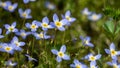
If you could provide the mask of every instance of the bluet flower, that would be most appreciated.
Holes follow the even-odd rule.
[[[102,16],[103,15],[99,14],[94,13],[90,15],[89,14],[88,19],[92,21],[96,21],[99,20]]]
[[[57,62],[61,62],[63,58],[65,60],[70,60],[70,57],[69,56],[65,54],[66,48],[65,44],[64,46],[63,44],[60,49],[60,51],[56,50],[57,49],[52,49],[51,52],[56,55],[58,56],[56,58]]]
[[[30,19],[33,17],[30,15],[31,11],[31,9],[27,9],[24,11],[20,8],[18,11],[20,15],[21,18]]]
[[[116,51],[115,48],[115,44],[113,43],[110,44],[110,49],[105,49],[105,51],[106,53],[111,55],[112,59],[117,59],[117,56],[120,55],[120,51]]]
[[[25,42],[19,42],[19,39],[15,36],[14,36],[11,42],[11,43],[15,45],[15,50],[21,51],[23,49],[19,46],[24,46],[25,44]]]
[[[17,63],[15,61],[14,63],[10,60],[9,60],[5,62],[5,65],[9,66],[13,66],[12,67],[17,65]]]
[[[10,1],[6,1],[4,2],[0,1],[0,7],[1,7],[5,9],[7,8],[7,4],[10,4],[12,2]]]
[[[25,24],[27,28],[31,29],[32,32],[34,32],[38,30],[36,29],[40,26],[40,22],[39,22],[35,20],[31,23],[33,24],[27,23]]]
[[[38,61],[36,59],[31,57],[30,55],[26,54],[25,55],[28,59],[30,61]]]
[[[50,28],[55,28],[51,25],[49,25],[49,19],[46,17],[45,16],[42,20],[41,24],[42,30],[46,31]]]
[[[58,17],[55,13],[53,16],[53,18],[54,24],[52,24],[58,28],[58,30],[62,31],[66,31],[65,30],[64,26],[69,22],[65,19],[62,19],[60,22]]]
[[[29,34],[30,36],[31,32],[25,32],[25,30],[21,29],[20,32],[16,32],[16,35],[18,35],[22,37],[24,40]]]
[[[67,26],[72,25],[70,24],[76,20],[76,18],[71,17],[71,12],[69,10],[65,13],[65,17],[63,14],[62,17],[63,19],[67,19],[68,21],[69,22],[65,25],[69,25]]]
[[[15,45],[11,44],[3,43],[0,49],[0,51],[5,52],[12,54],[14,53],[14,51]]]
[[[116,61],[118,60],[113,59],[115,60],[112,60],[112,62],[107,62],[108,65],[113,66],[113,68],[120,68],[120,64]]]
[[[87,55],[86,54],[85,59],[87,59],[89,61],[95,61],[101,58],[101,54],[99,54],[95,56],[91,53]]]
[[[53,10],[57,7],[55,5],[47,1],[46,3],[45,1],[45,7],[51,10]]]
[[[23,1],[26,5],[27,3],[37,1],[35,0],[23,0]]]
[[[92,13],[87,9],[89,8],[84,8],[82,12],[83,15],[90,15]]]
[[[80,36],[81,41],[82,39],[82,44],[86,46],[94,47],[94,45],[90,42],[91,38],[88,36],[84,38],[83,36]]]
[[[76,59],[74,59],[74,64],[70,64],[70,67],[73,68],[87,68],[87,66],[80,62]]]
[[[7,7],[5,7],[5,9],[11,12],[15,12],[13,11],[17,8],[18,4],[16,3],[12,4],[11,2],[9,3],[7,3]]]
[[[98,66],[96,66],[96,61],[91,61],[90,64],[90,68],[98,68]]]
[[[18,32],[18,29],[14,27],[16,27],[16,22],[13,22],[11,25],[11,26],[7,24],[4,25],[7,30],[6,34],[9,34],[11,32]]]
[[[49,39],[51,37],[48,35],[46,35],[46,32],[42,32],[38,33],[34,33],[34,35],[36,38],[37,39]]]

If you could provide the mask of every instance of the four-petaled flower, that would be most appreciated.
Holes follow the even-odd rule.
[[[18,32],[18,29],[14,28],[16,27],[16,22],[13,22],[11,25],[11,26],[7,24],[4,25],[5,27],[8,31],[5,33],[8,34],[11,32]]]
[[[115,59],[113,60],[111,61],[113,62],[107,62],[108,65],[113,66],[113,68],[120,68],[120,64],[118,63],[116,59]]]
[[[84,8],[82,12],[83,15],[90,15],[92,13],[87,9],[89,8]]]
[[[95,56],[91,53],[87,55],[86,54],[85,59],[86,59],[90,61],[95,61],[101,58],[101,54],[99,54]]]
[[[51,37],[48,35],[46,35],[46,32],[42,32],[38,33],[34,33],[34,35],[36,38],[37,39],[49,39]]]
[[[94,13],[90,15],[89,14],[88,19],[92,21],[96,21],[99,20],[102,16],[103,15],[99,14]]]
[[[11,12],[15,12],[13,11],[17,8],[18,4],[16,3],[12,4],[11,2],[9,3],[7,3],[7,7],[5,7],[5,9]]]
[[[95,46],[91,43],[90,42],[91,38],[88,36],[84,38],[83,36],[80,36],[81,41],[82,39],[82,44],[86,46],[94,47]]]
[[[23,1],[26,5],[27,3],[37,1],[35,0],[23,0]]]
[[[15,61],[14,63],[10,60],[9,60],[5,62],[5,65],[9,66],[13,66],[12,67],[17,65],[17,63]]]
[[[87,68],[87,66],[80,62],[76,59],[74,59],[74,64],[70,64],[70,67],[73,68]]]
[[[28,58],[29,61],[37,61],[37,59],[33,58],[29,55],[27,54],[24,55]]]
[[[117,55],[120,55],[120,51],[115,51],[115,47],[114,43],[111,43],[110,46],[110,51],[109,49],[105,49],[105,51],[106,53],[111,55],[112,59],[117,59]]]
[[[63,14],[62,17],[63,19],[67,19],[68,21],[68,23],[66,25],[70,26],[72,22],[73,22],[77,19],[72,17],[71,16],[71,12],[69,10],[65,13],[65,17]]]
[[[30,19],[33,17],[30,15],[31,11],[31,9],[27,9],[24,11],[20,8],[18,11],[20,15],[21,18]]]
[[[69,56],[65,54],[66,48],[65,44],[64,46],[63,44],[60,49],[60,51],[56,50],[57,49],[52,49],[51,52],[56,55],[58,56],[56,58],[57,62],[61,62],[63,58],[65,60],[70,60],[70,57]]]
[[[90,64],[90,68],[98,68],[98,66],[96,66],[96,61],[91,61]]]
[[[49,25],[49,19],[46,17],[45,17],[41,20],[43,21],[39,24],[41,24],[42,30],[46,31],[50,28],[55,28],[51,25]]]
[[[31,29],[32,32],[34,32],[38,30],[36,29],[40,26],[40,22],[39,22],[35,20],[31,23],[33,24],[27,23],[25,24],[27,28]]]
[[[25,42],[19,42],[19,39],[15,36],[14,36],[11,42],[11,43],[15,45],[15,48],[13,49],[20,51],[23,49],[19,46],[24,46],[25,44]]]
[[[53,25],[59,29],[57,30],[64,31],[65,31],[64,25],[65,25],[69,22],[65,19],[62,19],[60,22],[58,17],[55,13],[53,16],[54,25],[53,23]]]

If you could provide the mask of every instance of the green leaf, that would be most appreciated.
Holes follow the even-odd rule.
[[[113,35],[114,33],[114,23],[111,21],[107,21],[103,26],[103,27],[105,30]]]
[[[118,22],[118,25],[117,23],[115,34],[119,33],[120,29],[120,22]]]

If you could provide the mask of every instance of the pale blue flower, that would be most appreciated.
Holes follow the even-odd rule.
[[[10,12],[15,12],[13,11],[17,8],[18,4],[16,3],[12,4],[11,2],[9,3],[7,3],[7,7],[4,8]]]
[[[90,68],[98,68],[97,64],[96,66],[96,61],[91,61],[90,64]]]
[[[9,66],[13,66],[12,67],[17,65],[17,63],[15,61],[14,63],[10,60],[9,60],[5,62],[5,65]]]
[[[105,51],[106,53],[111,55],[112,59],[117,59],[117,56],[120,55],[120,51],[115,51],[115,44],[113,43],[111,43],[109,48],[111,49],[105,49]]]
[[[56,6],[48,1],[46,2],[45,3],[45,7],[51,10],[53,10],[57,7]]]
[[[82,39],[82,44],[86,46],[94,47],[94,45],[90,42],[91,38],[88,36],[84,38],[83,36],[80,36],[81,41]]]
[[[87,55],[85,57],[83,57],[89,61],[95,61],[101,58],[101,54],[99,54],[95,56],[91,53]]]
[[[68,9],[68,11],[66,11],[65,15],[62,15],[63,20],[64,19],[67,19],[68,21],[68,23],[66,25],[70,26],[72,22],[73,22],[77,19],[73,17],[71,17],[71,13]]]
[[[6,34],[9,34],[11,32],[18,32],[18,29],[14,27],[16,27],[16,22],[13,22],[11,25],[7,24],[4,25],[7,30]]]
[[[20,8],[18,11],[21,18],[30,19],[33,17],[30,15],[31,11],[31,9],[27,9],[24,11]]]
[[[61,62],[63,58],[65,60],[70,60],[70,57],[69,56],[65,54],[66,48],[65,44],[64,46],[63,44],[60,49],[60,51],[56,50],[57,49],[52,49],[51,52],[56,55],[58,56],[56,58],[57,62]]]
[[[82,12],[83,15],[90,15],[92,13],[87,9],[89,8],[84,8]]]
[[[31,57],[30,55],[26,54],[25,55],[28,59],[30,61],[38,61],[36,59]]]
[[[92,21],[96,21],[100,19],[102,16],[101,14],[92,13],[92,14],[88,16],[88,19]]]
[[[23,1],[26,5],[27,3],[37,1],[35,0],[23,0]]]
[[[70,64],[70,67],[73,68],[87,68],[87,66],[80,62],[76,59],[74,59],[74,64]]]
[[[0,39],[3,38],[5,37],[2,35],[1,36],[2,32],[2,29],[0,28]]]
[[[108,62],[106,63],[114,68],[120,68],[120,64],[116,61],[118,60],[113,59],[115,60],[112,60],[112,62]]]

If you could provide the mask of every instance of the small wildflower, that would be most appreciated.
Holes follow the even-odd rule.
[[[48,35],[46,35],[46,32],[42,32],[38,33],[34,33],[34,35],[36,38],[37,39],[49,39],[51,37]]]
[[[24,55],[29,58],[27,59],[30,61],[38,61],[34,58],[33,58],[27,54]]]
[[[0,48],[0,51],[5,52],[9,52],[7,53],[13,54],[14,52],[15,45],[11,44],[4,43],[0,46],[3,48]]]
[[[16,32],[16,36],[17,35],[21,36],[24,40],[26,37],[27,36],[31,34],[31,32],[24,32],[26,31],[21,29],[20,32]]]
[[[49,19],[46,17],[45,16],[42,20],[41,24],[42,30],[46,31],[50,28],[54,28],[53,27],[52,25],[49,25]]]
[[[80,36],[80,38],[82,41],[83,45],[93,47],[95,46],[91,43],[90,42],[91,38],[88,36],[84,38],[83,36]]]
[[[11,42],[13,44],[16,46],[15,49],[16,50],[21,51],[23,49],[19,46],[24,46],[25,44],[25,42],[19,42],[18,38],[15,36],[14,36]]]
[[[70,60],[70,57],[68,55],[64,54],[66,50],[66,46],[64,45],[62,45],[60,49],[60,51],[56,50],[57,49],[52,49],[51,52],[56,55],[58,56],[56,58],[57,62],[61,62],[63,58],[65,60]]]
[[[120,55],[120,51],[115,51],[115,47],[114,43],[111,43],[110,46],[110,51],[109,49],[105,49],[105,51],[106,53],[111,55],[112,59],[117,59],[117,56]]]
[[[13,66],[12,67],[17,65],[17,63],[15,61],[14,63],[10,60],[9,60],[5,62],[5,65],[9,66]]]
[[[71,14],[70,11],[68,11],[65,13],[65,17],[63,14],[62,17],[63,19],[67,19],[69,23],[65,24],[69,26],[69,25],[77,19],[72,17],[71,18]]]
[[[113,59],[115,60],[112,60],[112,62],[107,62],[108,65],[113,66],[113,68],[120,68],[120,64],[116,61],[118,60]]]
[[[5,9],[11,12],[14,12],[15,8],[16,9],[18,5],[17,3],[12,4],[11,2],[9,3],[7,3],[7,7]]]
[[[99,54],[95,56],[91,53],[87,55],[86,54],[85,59],[86,59],[90,61],[95,61],[101,58],[101,54]]]
[[[87,66],[80,62],[76,59],[74,59],[74,64],[70,64],[70,67],[73,68],[87,68]]]
[[[46,3],[45,1],[45,7],[51,10],[53,10],[57,7],[55,5],[47,1]]]
[[[5,27],[8,31],[5,33],[8,34],[11,32],[18,32],[18,29],[14,27],[16,27],[16,22],[13,22],[11,25],[11,26],[7,24],[4,25]]]
[[[26,5],[27,3],[37,1],[35,0],[23,0],[23,1]]]
[[[31,23],[33,24],[27,23],[25,24],[27,28],[31,29],[32,32],[34,32],[38,30],[36,29],[40,26],[40,22],[39,22],[35,20]]]
[[[64,31],[65,31],[65,30],[64,26],[69,22],[65,19],[62,19],[60,22],[58,17],[55,13],[53,16],[54,25],[53,23],[53,25],[59,29],[57,30]]]
[[[33,17],[30,15],[31,11],[31,9],[27,9],[24,11],[20,8],[18,11],[20,15],[21,18],[30,19]]]
[[[10,1],[6,1],[4,2],[0,1],[0,7],[1,7],[5,9],[7,8],[7,4],[10,4],[12,2]]]
[[[92,21],[96,21],[99,20],[102,16],[103,15],[99,14],[94,13],[90,15],[89,14],[88,19]]]
[[[91,61],[90,64],[90,68],[98,68],[98,66],[96,66],[96,61]]]
[[[87,9],[89,8],[84,8],[82,12],[83,15],[90,15],[92,13]]]

